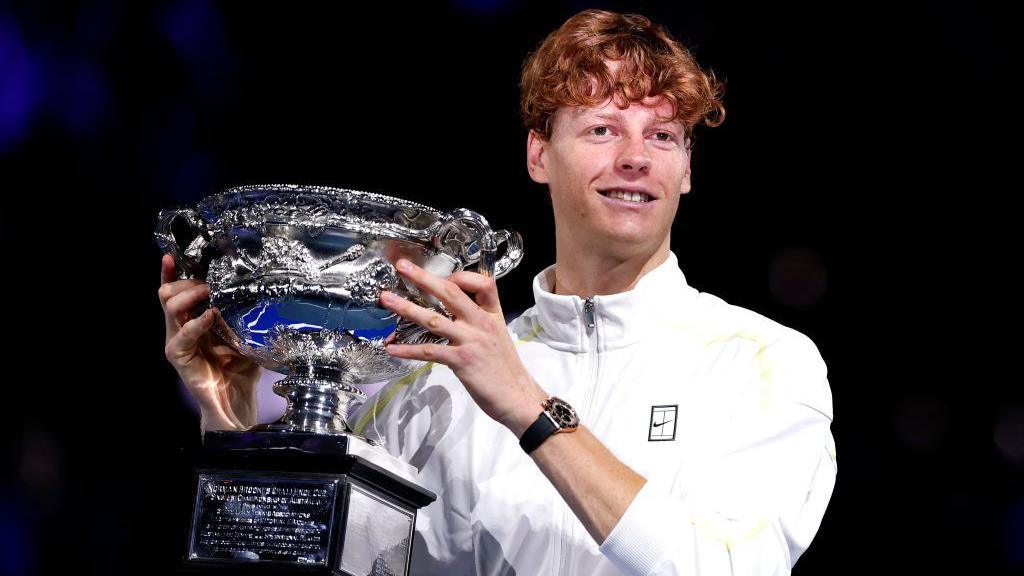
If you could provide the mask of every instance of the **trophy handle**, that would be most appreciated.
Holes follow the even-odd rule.
[[[203,249],[211,244],[211,239],[204,226],[200,217],[193,209],[180,209],[178,210],[163,210],[159,213],[155,236],[158,244],[163,252],[172,256],[175,262],[179,279],[191,279],[198,278],[202,273],[202,267],[201,262]],[[179,235],[186,232],[190,235],[188,246],[183,251],[177,239]],[[179,223],[183,219],[187,229],[182,230]]]
[[[484,267],[484,260],[489,258],[491,274],[496,279],[503,277],[520,263],[524,254],[522,237],[517,231],[501,230],[493,233],[494,243],[494,251],[489,253],[485,251],[480,268]],[[506,246],[504,254],[496,259],[497,247],[505,242]]]
[[[505,230],[493,231],[485,218],[478,213],[467,209],[458,209],[453,211],[448,221],[443,225],[433,241],[436,247],[444,246],[460,257],[464,264],[477,264],[477,272],[485,276],[500,278],[520,263],[523,256],[523,245],[521,236],[518,232]],[[502,244],[506,244],[505,253],[498,258],[498,247]]]

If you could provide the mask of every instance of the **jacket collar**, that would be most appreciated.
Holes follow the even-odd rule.
[[[666,261],[643,276],[632,290],[617,294],[592,297],[593,305],[592,311],[593,327],[589,326],[585,299],[578,296],[556,295],[550,290],[554,277],[555,265],[550,266],[535,276],[533,286],[535,301],[534,322],[539,325],[541,338],[554,348],[574,352],[601,351],[623,347],[635,343],[651,332],[666,316],[688,305],[698,292],[688,285],[674,253],[670,252]]]

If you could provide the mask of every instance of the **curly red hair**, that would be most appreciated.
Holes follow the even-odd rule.
[[[520,88],[521,113],[526,127],[537,132],[546,140],[551,138],[553,116],[558,107],[593,106],[602,104],[611,98],[620,109],[649,97],[664,96],[671,104],[675,113],[669,120],[683,122],[687,138],[691,137],[693,128],[700,123],[713,127],[722,123],[726,113],[721,97],[724,86],[711,72],[705,73],[687,49],[674,39],[665,28],[640,15],[616,13],[598,10],[586,10],[571,17],[558,29],[550,34],[527,58],[523,65]],[[609,62],[619,63],[614,70],[609,67]]]

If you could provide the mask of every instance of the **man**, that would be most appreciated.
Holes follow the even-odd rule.
[[[556,225],[556,263],[534,278],[535,305],[506,328],[493,280],[467,271],[442,279],[401,260],[398,272],[440,299],[454,316],[453,321],[384,292],[381,305],[450,339],[449,346],[388,344],[389,354],[429,361],[422,369],[385,387],[354,416],[356,432],[378,440],[419,469],[421,482],[439,497],[419,515],[412,573],[470,574],[787,574],[816,532],[835,484],[836,465],[831,433],[832,406],[825,367],[814,344],[800,333],[689,287],[668,245],[679,196],[690,191],[692,129],[700,122],[716,125],[724,113],[716,84],[664,30],[639,16],[586,10],[570,19],[530,56],[523,69],[522,106],[528,129],[527,168],[533,180],[549,185]],[[239,428],[254,424],[253,366],[207,340],[212,314],[182,323],[181,314],[207,295],[203,284],[171,281],[174,266],[165,259],[161,297],[168,319],[167,355],[199,402],[204,429]]]

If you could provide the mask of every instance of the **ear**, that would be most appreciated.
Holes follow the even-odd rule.
[[[548,144],[539,133],[531,129],[528,134],[526,155],[527,159],[527,168],[531,179],[538,183],[549,183],[549,178],[545,163]]]
[[[693,148],[691,139],[686,139],[684,147],[685,162],[686,164],[680,188],[680,193],[685,194],[689,193],[691,189],[691,169],[693,154]]]

